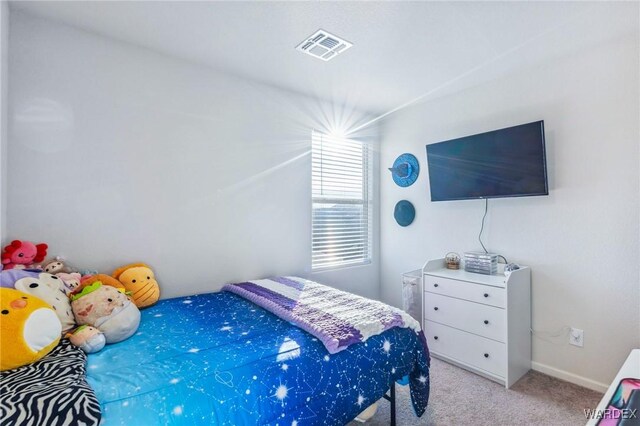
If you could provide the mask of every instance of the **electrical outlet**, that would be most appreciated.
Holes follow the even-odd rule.
[[[584,346],[584,334],[583,330],[571,327],[569,335],[569,342],[570,344],[575,346],[582,347]]]

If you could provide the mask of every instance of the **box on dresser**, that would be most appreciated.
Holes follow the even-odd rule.
[[[447,270],[444,258],[427,261],[423,268],[423,326],[432,355],[510,387],[531,368],[531,289],[530,268],[524,267],[511,273],[509,277],[504,277],[502,264],[495,275],[483,275],[461,270]]]

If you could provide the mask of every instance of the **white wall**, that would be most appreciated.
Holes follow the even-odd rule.
[[[399,306],[401,302],[400,273],[420,267],[425,260],[444,256],[449,251],[461,252],[480,249],[477,239],[484,207],[484,200],[430,203],[425,144],[541,119],[545,120],[550,190],[550,196],[491,200],[484,236],[485,245],[492,251],[503,254],[511,261],[532,266],[533,329],[556,334],[566,325],[584,329],[584,348],[569,347],[567,333],[560,337],[533,337],[533,358],[535,368],[596,388],[610,381],[632,348],[640,346],[639,233],[639,141],[640,129],[638,32],[552,62],[540,64],[513,75],[455,94],[416,105],[389,116],[382,124],[381,155],[381,288],[383,300]],[[417,183],[406,189],[395,187],[386,169],[403,152],[415,153],[423,166]],[[401,199],[409,199],[416,207],[416,221],[406,229],[396,225],[393,216],[394,204]]]
[[[8,50],[9,28],[9,9],[7,1],[0,1],[0,242],[3,241],[6,234],[6,207],[7,181],[6,177],[7,171],[7,144],[8,134],[7,127],[8,105]]]
[[[155,268],[164,298],[215,290],[224,282],[281,274],[308,275],[310,268],[311,173],[310,138],[312,127],[321,130],[368,119],[365,114],[334,109],[326,103],[213,72],[209,69],[16,12],[11,15],[10,70],[12,75],[10,101],[12,122],[9,147],[8,237],[48,242],[51,254],[65,256],[72,264],[107,271],[126,262],[146,261]],[[370,297],[379,297],[377,255],[371,265],[314,275],[320,281]],[[354,137],[375,143],[375,135],[362,132]],[[350,123],[344,123],[343,117],[352,117]]]

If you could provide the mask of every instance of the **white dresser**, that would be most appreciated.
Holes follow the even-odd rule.
[[[503,264],[496,275],[484,275],[458,270],[446,269],[444,259],[430,260],[423,266],[423,324],[431,355],[447,361],[504,384],[508,388],[531,369],[531,325],[530,268],[524,267],[511,273],[508,278],[503,275]]]

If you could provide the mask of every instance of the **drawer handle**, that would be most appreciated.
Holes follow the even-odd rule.
[[[434,340],[438,340],[438,336],[434,336]]]
[[[439,308],[438,307],[434,307],[434,310],[437,311],[438,311]]]
[[[434,287],[438,287],[439,286],[436,282],[434,285]]]
[[[489,358],[489,354],[487,353],[485,353],[484,356],[485,358]]]
[[[489,297],[489,294],[488,293],[484,293],[484,297],[487,298]]]
[[[484,320],[484,324],[487,325],[489,324],[489,321],[488,320]]]

